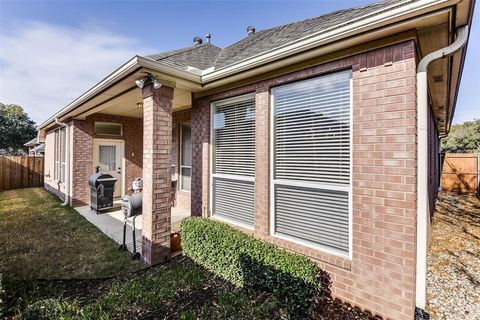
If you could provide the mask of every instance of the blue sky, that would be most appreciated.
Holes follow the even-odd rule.
[[[0,101],[4,103],[16,103],[22,105],[36,122],[41,122],[75,98],[135,54],[150,54],[192,45],[193,36],[203,36],[208,32],[212,34],[212,43],[222,48],[246,36],[247,25],[253,25],[259,30],[319,15],[340,9],[372,2],[371,0],[281,1],[68,1],[10,1],[0,0]],[[475,118],[480,118],[480,109],[475,78],[480,72],[480,57],[479,15],[476,11],[454,122],[458,123]]]

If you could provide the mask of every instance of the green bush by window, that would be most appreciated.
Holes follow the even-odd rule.
[[[186,218],[181,225],[181,230],[183,253],[216,274],[240,286],[247,286],[271,292],[281,301],[285,304],[287,312],[291,318],[302,318],[308,311],[313,301],[329,288],[323,288],[321,283],[325,283],[325,273],[312,261],[306,257],[291,253],[272,244],[258,240],[228,225],[210,219],[200,218]]]

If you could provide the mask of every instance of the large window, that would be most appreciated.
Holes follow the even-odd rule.
[[[344,71],[277,87],[272,90],[273,112],[273,124],[272,211],[272,233],[277,236],[309,246],[323,249],[345,256],[350,254],[350,234],[351,160],[350,154],[351,130],[351,71]]]
[[[55,130],[54,135],[54,179],[64,183],[65,180],[65,165],[66,153],[67,151],[65,146],[66,132],[65,128],[62,128]]]
[[[253,94],[232,99],[225,100],[213,104],[212,117],[212,207],[213,217],[221,219],[247,227],[253,227],[254,215],[254,187],[255,165],[255,99]]]
[[[181,124],[181,155],[180,157],[181,161],[180,166],[181,186],[181,190],[186,191],[191,191],[191,124]]]

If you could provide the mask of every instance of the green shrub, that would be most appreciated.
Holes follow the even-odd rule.
[[[322,288],[323,272],[315,263],[306,257],[291,253],[272,244],[258,240],[228,225],[210,219],[200,218],[189,218],[182,221],[181,230],[183,253],[216,274],[240,286],[252,287],[273,293],[277,298],[285,304],[290,318],[302,318],[308,312],[311,305],[325,288]]]

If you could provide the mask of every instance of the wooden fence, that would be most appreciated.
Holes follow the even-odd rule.
[[[44,157],[22,156],[6,156],[4,157],[0,156],[0,190],[7,190],[30,187],[43,186],[44,180],[43,174],[44,172]]]
[[[480,170],[479,166],[480,158],[479,159],[480,154],[476,153],[446,153],[443,158],[441,185],[442,190],[464,193],[479,193],[479,178]]]

